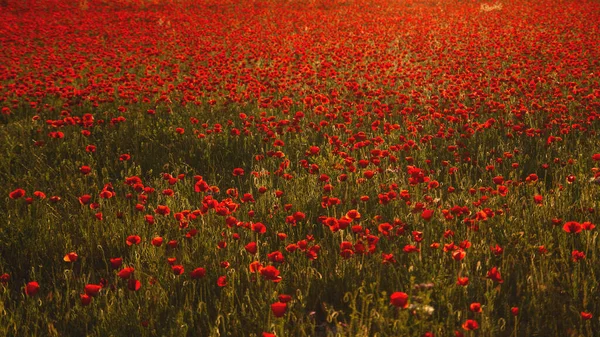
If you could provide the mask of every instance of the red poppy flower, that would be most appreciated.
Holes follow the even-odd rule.
[[[284,315],[287,310],[287,303],[280,302],[276,302],[272,304],[271,305],[271,309],[275,317],[279,318],[284,316]]]
[[[517,316],[519,313],[519,308],[517,307],[512,307],[511,309],[511,313],[513,316]]]
[[[563,226],[563,230],[568,233],[572,233],[577,234],[581,232],[582,231],[582,227],[580,223],[573,221],[568,221],[570,222],[566,222]]]
[[[593,318],[593,317],[592,313],[586,312],[581,312],[581,318],[584,320],[589,320]]]
[[[85,284],[84,290],[85,294],[86,294],[93,297],[97,295],[100,291],[102,288],[102,286],[101,285],[93,284],[87,284],[86,286]]]
[[[130,278],[128,281],[128,289],[131,291],[138,291],[141,287],[141,283],[140,281],[133,278]]]
[[[277,283],[281,281],[281,276],[279,276],[280,272],[278,269],[273,266],[266,266],[268,267],[261,268],[260,271],[261,275],[267,280],[270,280]]]
[[[407,308],[408,306],[408,294],[407,294],[403,292],[395,292],[390,295],[390,303],[394,306],[398,308]]]
[[[33,296],[37,294],[40,288],[39,284],[35,281],[30,281],[32,282],[27,283],[25,287],[25,294],[29,296]]]
[[[245,250],[249,253],[252,254],[256,254],[257,252],[257,246],[256,242],[250,242],[245,246]]]
[[[487,278],[499,283],[503,283],[503,280],[499,271],[497,267],[493,267],[492,269],[487,272]]]
[[[479,324],[474,320],[468,319],[462,324],[462,328],[465,330],[469,331],[476,330],[479,328]]]
[[[244,170],[241,168],[235,168],[233,171],[233,176],[240,176],[244,175]]]
[[[494,255],[498,256],[502,254],[503,254],[504,251],[502,247],[500,247],[497,243],[496,246],[494,246],[490,247],[490,248]]]
[[[9,193],[9,198],[12,199],[18,199],[25,196],[26,193],[25,190],[19,188]]]
[[[285,294],[280,294],[278,297],[279,301],[283,303],[287,303],[291,301],[292,299],[293,298],[289,295]]]
[[[4,284],[5,286],[10,280],[10,275],[7,273],[3,273],[5,274],[0,275],[0,283]]]
[[[249,266],[249,270],[251,273],[255,273],[260,271],[262,268],[262,264],[259,262],[261,261],[252,261]]]
[[[453,251],[451,255],[452,255],[452,258],[456,261],[461,261],[466,256],[466,252],[464,250],[460,249]]]
[[[266,233],[266,227],[263,223],[259,222],[255,223],[253,223],[251,227],[252,231],[262,234]]]
[[[225,276],[220,276],[217,280],[217,284],[219,287],[223,287],[227,286],[227,277]]]
[[[572,260],[573,262],[577,262],[583,259],[585,259],[585,253],[581,251],[575,250],[573,250],[572,253]]]
[[[158,205],[156,209],[155,208],[155,213],[162,215],[166,215],[170,214],[170,208],[164,205]]]
[[[118,257],[116,258],[110,258],[110,262],[113,269],[115,269],[119,268],[122,264],[122,258]]]
[[[73,252],[71,252],[67,254],[63,257],[63,260],[66,262],[73,262],[77,261],[78,257],[77,253]]]
[[[181,265],[176,265],[172,266],[173,275],[180,275],[184,273],[184,267]]]
[[[427,209],[423,211],[421,215],[421,218],[426,221],[430,221],[435,211]]]
[[[482,312],[481,305],[480,303],[476,302],[470,304],[469,309],[473,312],[477,313],[481,313]]]
[[[193,279],[199,279],[205,277],[206,273],[206,269],[200,267],[195,269],[191,272],[190,273],[190,277]]]
[[[152,239],[151,244],[156,247],[160,247],[163,243],[163,238],[161,237],[156,237]]]
[[[129,279],[132,274],[133,274],[134,270],[134,268],[132,267],[127,267],[118,272],[118,276],[122,279]]]
[[[128,246],[137,245],[141,243],[141,239],[140,236],[136,235],[131,235],[127,237],[126,242]]]
[[[91,168],[88,166],[85,165],[80,167],[80,171],[83,175],[87,175],[91,172]]]
[[[462,286],[467,286],[469,283],[469,278],[467,277],[458,277],[457,281],[457,285]]]
[[[585,230],[593,230],[596,226],[590,222],[586,221],[586,222],[581,223],[582,228]]]
[[[46,194],[40,191],[36,191],[32,194],[34,194],[34,196],[40,199],[44,199],[46,198]]]
[[[92,299],[93,298],[89,295],[85,293],[81,294],[80,295],[80,300],[82,305],[85,306],[89,305],[91,303]]]
[[[320,152],[320,148],[317,146],[310,146],[308,152],[307,150],[307,155],[318,155]]]
[[[100,192],[99,197],[102,199],[109,199],[115,196],[115,193],[112,191],[106,190],[104,190]]]

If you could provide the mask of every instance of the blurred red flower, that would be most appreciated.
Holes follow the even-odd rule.
[[[408,294],[407,294],[403,292],[395,292],[390,295],[390,303],[394,306],[398,308],[407,308],[408,306]]]
[[[84,292],[89,296],[95,296],[99,293],[102,288],[102,286],[97,284],[86,284],[84,288]]]
[[[271,309],[275,317],[279,318],[283,316],[287,310],[287,303],[280,302],[276,302],[272,304],[271,305]]]
[[[468,319],[462,324],[462,328],[467,331],[476,330],[480,327],[479,326],[478,322],[474,320]]]
[[[39,284],[35,281],[30,281],[32,282],[27,283],[25,287],[25,294],[29,296],[33,296],[37,294],[40,288]]]
[[[206,270],[203,268],[199,267],[190,272],[190,277],[193,279],[198,279],[203,278],[206,274]]]
[[[9,193],[9,198],[12,199],[18,199],[24,196],[25,196],[26,193],[25,190],[19,188]]]

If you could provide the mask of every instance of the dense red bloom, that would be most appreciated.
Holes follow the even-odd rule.
[[[122,258],[116,257],[118,258],[111,258],[110,261],[112,268],[115,269],[119,268],[122,264]]]
[[[279,318],[283,316],[287,310],[287,303],[280,302],[276,302],[272,304],[271,305],[271,309],[275,317]]]
[[[582,231],[582,227],[580,223],[573,221],[568,221],[570,222],[566,222],[563,226],[563,230],[568,233],[572,233],[577,234],[581,232]]]
[[[534,198],[534,202],[539,205],[542,205],[543,201],[543,197],[540,195],[535,195]]]
[[[132,267],[127,267],[118,272],[118,276],[122,279],[129,279],[132,274],[133,274],[134,270],[134,268]]]
[[[84,294],[80,294],[80,301],[83,306],[86,306],[90,304],[92,300],[92,297],[86,293],[82,293]]]
[[[17,189],[9,193],[9,198],[12,199],[18,199],[25,196],[26,194],[25,190],[21,189]]]
[[[458,277],[457,281],[457,285],[462,286],[467,286],[469,283],[469,278],[467,277]]]
[[[199,279],[205,277],[206,274],[206,270],[203,268],[199,267],[190,272],[190,277],[193,279]]]
[[[91,168],[88,166],[85,165],[80,167],[80,172],[85,175],[89,174],[91,172]]]
[[[184,273],[184,267],[181,265],[175,265],[171,267],[174,275],[180,275]]]
[[[451,255],[454,260],[457,261],[463,260],[466,255],[466,253],[464,250],[460,249],[453,251]]]
[[[251,273],[255,273],[261,270],[262,268],[262,264],[259,262],[261,261],[252,261],[249,266],[249,270]]]
[[[407,308],[408,306],[408,294],[407,294],[403,292],[395,292],[390,295],[390,303],[394,306],[398,308]]]
[[[493,267],[492,269],[487,272],[487,278],[492,280],[501,284],[502,283],[504,282],[499,271],[497,267]]]
[[[4,284],[5,286],[10,280],[10,275],[7,273],[3,273],[5,274],[0,275],[0,283]]]
[[[582,228],[585,230],[593,230],[596,226],[592,223],[587,221],[582,223],[581,224]]]
[[[170,211],[169,207],[168,207],[164,205],[158,205],[156,209],[155,208],[155,213],[162,215],[166,215],[170,214],[171,211]]]
[[[249,253],[252,254],[256,254],[257,252],[257,246],[256,242],[250,242],[245,246],[245,250]]]
[[[228,285],[226,276],[220,276],[217,280],[217,285],[220,287],[224,287]]]
[[[573,250],[571,256],[572,254],[572,260],[573,262],[577,262],[583,259],[585,259],[586,256],[584,252],[576,250]]]
[[[163,243],[163,238],[161,237],[156,237],[151,240],[151,244],[156,247],[160,247]]]
[[[273,266],[266,266],[268,267],[261,268],[260,271],[261,275],[267,280],[270,280],[274,282],[280,282],[282,278],[279,276],[280,272],[278,269]]]
[[[470,304],[469,309],[473,312],[478,313],[482,313],[481,304],[477,302],[474,302]]]
[[[244,174],[244,170],[241,168],[235,168],[233,171],[233,176],[243,176]]]
[[[73,262],[77,261],[78,257],[77,253],[73,252],[71,252],[67,254],[63,257],[63,260],[66,262]]]
[[[85,284],[84,290],[85,294],[86,294],[93,297],[94,296],[95,296],[99,293],[102,288],[102,286],[97,284],[87,284],[86,286]]]
[[[318,155],[320,152],[320,148],[317,146],[310,146],[307,152],[307,155]]]
[[[519,308],[517,307],[512,307],[511,309],[511,313],[513,316],[517,316],[519,313]]]
[[[30,281],[32,282],[27,283],[25,287],[25,294],[29,296],[33,296],[37,294],[40,288],[39,284],[35,281]]]
[[[262,234],[266,233],[266,227],[263,223],[259,222],[255,223],[254,222],[251,226],[252,231]]]
[[[287,303],[291,301],[292,299],[293,298],[289,295],[285,294],[279,294],[278,297],[279,301],[283,303]]]
[[[140,281],[133,278],[130,278],[128,281],[128,289],[131,291],[138,291],[141,287],[141,283]]]
[[[480,327],[479,326],[478,322],[474,320],[468,319],[462,324],[462,328],[467,331],[476,330]]]
[[[91,196],[87,194],[80,197],[79,196],[79,201],[81,205],[87,205],[91,200]]]
[[[421,218],[426,221],[430,221],[434,213],[434,211],[429,209],[425,209],[421,214]]]
[[[494,255],[499,256],[497,255],[502,255],[504,251],[504,249],[497,244],[494,246],[490,247]]]
[[[128,246],[137,245],[141,243],[141,239],[140,236],[136,235],[131,235],[127,237],[126,242]]]

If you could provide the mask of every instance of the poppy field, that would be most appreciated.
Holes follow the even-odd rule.
[[[600,325],[600,138],[600,2],[593,0],[510,0],[486,3],[478,0],[146,0],[10,1],[0,4],[0,336],[598,336]]]

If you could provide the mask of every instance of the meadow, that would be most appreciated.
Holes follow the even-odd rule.
[[[0,336],[588,336],[600,335],[600,249],[597,236],[600,214],[600,2],[593,0],[506,0],[494,3],[471,0],[150,0],[7,1],[0,8]]]

